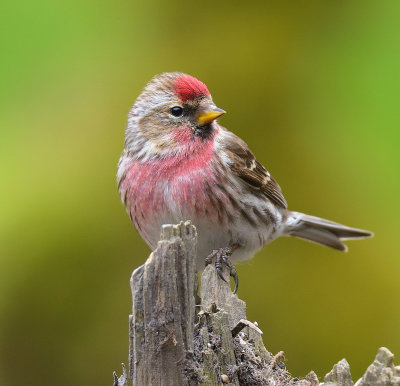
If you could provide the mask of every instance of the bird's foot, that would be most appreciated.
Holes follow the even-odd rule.
[[[235,286],[233,293],[236,293],[238,288],[238,277],[237,272],[235,268],[229,259],[232,254],[240,245],[235,244],[229,247],[221,248],[212,251],[212,253],[206,257],[205,262],[206,266],[212,263],[215,256],[215,265],[217,273],[220,278],[226,282],[225,278],[223,277],[222,270],[222,265],[228,266],[229,270],[230,276],[234,278]]]

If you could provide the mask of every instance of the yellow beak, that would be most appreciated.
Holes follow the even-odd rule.
[[[202,111],[197,114],[197,123],[199,126],[207,124],[211,122],[222,115],[222,114],[226,113],[225,111],[215,106],[209,106],[209,107],[206,111]]]

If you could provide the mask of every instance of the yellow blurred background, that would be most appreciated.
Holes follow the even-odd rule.
[[[380,346],[385,345],[400,358],[400,334],[399,177],[400,5],[399,1],[271,2],[218,2],[146,1],[6,0],[0,4],[1,44],[0,81],[0,385],[111,385],[113,369],[120,371],[120,362],[126,362],[128,349],[128,316],[131,306],[129,279],[131,271],[145,260],[150,251],[133,228],[118,197],[115,180],[116,166],[122,148],[127,112],[144,85],[155,74],[166,71],[184,71],[207,83],[217,105],[229,112],[219,122],[246,140],[257,156],[280,183],[291,208],[376,232],[373,239],[349,243],[349,253],[345,254],[296,239],[280,239],[265,248],[250,262],[238,266],[240,281],[239,296],[247,302],[249,320],[256,320],[264,332],[264,343],[271,352],[285,350],[288,368],[295,376],[303,376],[313,368],[320,378],[343,356],[349,360],[354,380],[361,376]]]

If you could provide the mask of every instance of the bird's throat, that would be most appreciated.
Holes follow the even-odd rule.
[[[206,139],[211,137],[215,131],[211,123],[200,126],[196,126],[195,130],[194,131],[194,135],[203,139]]]

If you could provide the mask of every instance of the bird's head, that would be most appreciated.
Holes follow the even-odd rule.
[[[174,72],[176,73],[164,73],[153,78],[143,90],[130,111],[126,133],[126,149],[137,153],[152,152],[160,155],[170,151],[176,151],[177,148],[190,145],[192,142],[205,141],[213,136],[216,128],[216,118],[222,115],[225,111],[215,106],[206,85],[190,75]]]

